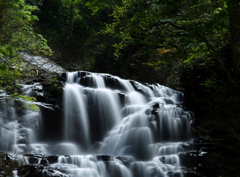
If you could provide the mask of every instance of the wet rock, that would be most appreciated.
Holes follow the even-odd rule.
[[[29,160],[29,164],[38,164],[38,158],[34,157],[30,157]]]
[[[156,104],[152,107],[151,114],[156,116],[157,118],[158,116],[158,112],[159,108],[155,108],[158,106],[156,105],[160,106],[158,105],[160,104]]]
[[[20,144],[29,144],[29,141],[24,137],[18,137],[17,143]]]
[[[166,163],[166,159],[165,156],[163,156],[159,158],[159,162],[160,160],[164,165]]]
[[[118,78],[108,75],[104,75],[103,78],[104,82],[106,87],[113,90],[119,90],[121,91],[126,90],[126,89],[122,83],[121,84],[119,80],[118,79]]]
[[[168,177],[181,177],[182,176],[180,172],[174,172],[176,173],[172,172],[169,172],[167,173]]]
[[[82,76],[90,75],[90,73],[85,71],[78,71],[78,77],[84,77]]]
[[[44,131],[41,131],[41,133],[39,133],[38,140],[41,141],[49,140],[53,139],[57,141],[61,139],[62,135],[63,118],[62,113],[63,108],[62,107],[62,95],[63,95],[62,91],[63,91],[61,86],[62,85],[57,82],[53,84],[57,85],[55,88],[51,83],[49,84],[44,84],[43,87],[43,91],[44,95],[42,96],[37,95],[37,102],[41,102],[44,105],[48,105],[46,106],[40,106],[41,114],[42,119],[41,126],[44,127]],[[51,117],[51,119],[48,118]]]
[[[103,77],[105,84],[106,87],[110,89],[117,90],[125,90],[125,87],[124,89],[123,85],[120,84],[119,80],[112,76],[107,75]]]
[[[204,140],[197,138],[199,139],[194,139],[192,142],[188,143],[182,144],[182,148],[183,147],[185,151],[195,150],[197,149],[201,149],[207,151],[207,150],[210,145],[211,144],[206,143]]]
[[[67,73],[62,73],[61,76],[63,78],[66,80],[67,76]]]
[[[9,164],[13,162],[13,157],[10,155],[6,155],[6,164]]]
[[[147,115],[151,115],[151,110],[150,109],[146,109],[145,114]]]
[[[126,166],[129,167],[130,165],[134,160],[132,157],[128,156],[119,156],[115,158],[119,160]]]
[[[164,100],[166,104],[174,104],[173,100],[168,98],[164,98],[163,100]]]
[[[114,161],[114,157],[113,156],[105,155],[98,155],[96,156],[98,161],[104,161],[105,162]]]
[[[44,169],[43,166],[35,165],[23,165],[25,166],[20,166],[18,169],[18,173],[17,173],[19,177],[42,177],[42,170]]]
[[[2,159],[0,159],[0,171],[2,171],[6,169],[7,167],[7,166],[6,162]]]
[[[145,92],[144,92],[142,87],[138,82],[134,81],[131,80],[130,82],[134,89],[139,92],[143,94],[145,94]]]
[[[24,154],[24,156],[28,157],[31,158],[29,157],[36,158],[42,158],[44,156],[41,154]]]
[[[103,78],[105,83],[106,87],[110,89],[116,89],[115,84],[116,82],[114,78],[110,76],[107,76]]]
[[[88,87],[95,88],[96,86],[94,84],[93,80],[93,76],[89,75],[88,75],[81,77],[81,79],[79,80],[79,84],[83,86]],[[74,79],[75,80],[78,78]]]
[[[120,92],[118,92],[119,98],[122,106],[126,105],[125,104],[126,99],[125,94],[124,94]]]
[[[203,176],[196,172],[197,171],[189,170],[183,170],[183,172],[182,172],[184,175],[184,177],[203,177]]]
[[[157,103],[151,107],[154,109],[156,109],[160,108],[159,104]]]
[[[156,116],[156,118],[158,114],[158,110],[157,109],[153,109],[151,112],[151,114]]]
[[[181,161],[181,165],[188,168],[194,167],[198,166],[198,151],[190,151],[186,152],[183,152],[178,154],[179,157]]]
[[[48,156],[47,159],[50,165],[51,164],[59,162],[58,161],[58,156],[56,155],[52,156]]]
[[[40,165],[47,166],[49,165],[49,163],[47,159],[48,158],[42,158],[40,162]]]

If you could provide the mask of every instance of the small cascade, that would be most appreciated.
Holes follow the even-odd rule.
[[[64,167],[63,171],[62,172],[76,176],[82,177],[86,176],[97,177],[101,177],[109,176],[109,173],[111,173],[111,176],[122,177],[132,177],[130,171],[124,165],[112,158],[105,162],[101,161],[102,156],[96,156],[90,155],[86,156],[80,155],[74,155],[72,156],[60,156],[58,159],[58,163],[54,164],[55,165],[50,168],[55,168],[58,166]]]
[[[0,150],[4,151],[17,153],[20,154],[30,152],[36,152],[34,146],[37,141],[37,137],[39,126],[39,116],[40,110],[38,111],[29,108],[30,102],[25,101],[21,99],[14,100],[8,95],[3,91],[1,95],[2,97],[0,109]],[[31,94],[31,90],[40,86],[34,85],[28,86],[22,85],[23,92],[27,95]],[[27,87],[31,87],[31,89],[26,89]],[[40,103],[36,103],[37,104],[41,105]]]
[[[119,93],[111,90],[106,87],[103,78],[99,75],[96,74],[85,76],[84,77],[82,82],[81,73],[77,72],[72,73],[68,73],[67,83],[64,89],[64,98],[65,112],[64,110],[65,121],[64,136],[67,137],[65,141],[74,141],[79,142],[84,150],[89,149],[91,143],[97,141],[101,141],[108,131],[112,129],[121,120],[120,103]],[[77,84],[83,82],[87,84],[88,82],[91,87],[85,87],[79,84]]]

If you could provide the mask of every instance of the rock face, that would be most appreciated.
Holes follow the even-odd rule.
[[[41,133],[39,133],[39,140],[50,141],[60,141],[63,136],[62,133],[63,133],[62,129],[63,125],[63,104],[62,106],[63,98],[62,99],[63,92],[63,88],[64,78],[59,76],[55,81],[48,84],[46,83],[43,84],[42,91],[43,94],[39,95],[36,96],[38,102],[44,103],[42,104],[45,105],[49,105],[47,106],[40,106],[41,120]]]

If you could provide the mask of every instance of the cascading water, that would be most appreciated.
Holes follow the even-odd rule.
[[[127,156],[131,156],[134,160],[127,169],[127,175],[145,177],[152,176],[182,176],[180,168],[180,160],[178,156],[178,152],[183,152],[182,144],[191,139],[190,126],[191,116],[179,106],[183,100],[183,95],[182,93],[157,84],[153,85],[144,85],[137,82],[125,80],[106,74],[99,74],[84,72],[67,73],[67,81],[64,92],[65,120],[65,134],[69,138],[65,140],[70,140],[76,143],[83,148],[82,153],[94,153],[117,157]],[[65,164],[71,161],[64,160]],[[85,170],[83,174],[87,174]],[[92,173],[89,172],[90,177]]]
[[[0,150],[3,151],[14,152],[12,153],[20,154],[28,152],[35,153],[42,153],[46,152],[44,146],[46,145],[37,144],[37,139],[39,127],[39,119],[40,111],[33,110],[35,109],[30,109],[29,104],[34,104],[20,99],[14,100],[8,95],[3,91],[0,95],[2,98],[0,108]],[[29,86],[25,85],[21,85],[23,93],[29,96],[34,89],[42,89],[38,82],[33,85]],[[33,103],[44,107],[48,106],[38,102]]]
[[[181,106],[183,99],[182,93],[157,84],[150,85],[122,79],[118,77],[107,74],[100,74],[81,71],[76,72],[66,73],[66,84],[64,88],[63,103],[64,108],[63,113],[64,118],[63,123],[62,132],[59,136],[60,142],[48,137],[41,137],[42,145],[39,141],[40,134],[44,134],[46,122],[41,122],[40,116],[37,118],[31,114],[31,116],[23,115],[24,121],[18,123],[15,115],[5,115],[14,119],[3,123],[11,129],[18,129],[18,133],[1,128],[0,138],[1,142],[0,150],[11,151],[13,146],[22,147],[21,144],[25,144],[30,147],[30,151],[23,148],[22,153],[42,153],[41,159],[36,163],[45,164],[43,175],[47,176],[49,173],[54,171],[55,176],[88,177],[183,177],[180,154],[184,152],[186,147],[192,138],[190,126],[191,120],[191,114],[183,109]],[[22,129],[23,135],[28,137],[20,141],[21,133],[20,129]],[[4,140],[9,136],[12,140]],[[27,160],[27,165],[32,160]],[[59,119],[59,125],[55,125],[56,127],[61,125]],[[33,126],[37,126],[37,132]],[[27,139],[30,142],[22,142]],[[48,117],[45,121],[52,118]]]

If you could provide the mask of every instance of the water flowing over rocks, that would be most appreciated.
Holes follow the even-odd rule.
[[[1,106],[1,116],[7,119],[1,119],[0,150],[9,153],[1,154],[0,163],[0,174],[4,174],[9,165],[9,157],[17,157],[13,161],[19,162],[12,168],[12,172],[15,177],[27,176],[62,177],[68,176],[75,177],[182,177],[196,176],[204,169],[206,146],[201,140],[195,140],[191,128],[191,124],[194,116],[182,106],[184,94],[158,84],[149,85],[123,79],[107,74],[101,74],[82,71],[63,73],[61,77],[66,79],[63,96],[56,96],[54,92],[49,92],[50,86],[46,84],[38,88],[37,101],[40,108],[38,112],[25,109],[20,110],[15,107],[13,101],[7,104],[13,106]]]

